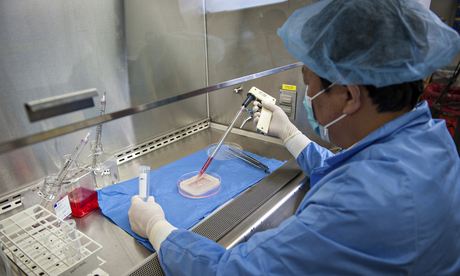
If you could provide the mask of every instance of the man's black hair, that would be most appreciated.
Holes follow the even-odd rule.
[[[378,88],[371,85],[367,85],[363,86],[369,91],[369,96],[374,104],[377,105],[377,109],[379,113],[388,112],[395,112],[400,111],[406,108],[410,109],[414,108],[418,101],[420,96],[423,92],[423,80],[418,80],[416,81],[382,87]],[[323,88],[328,88],[331,84],[331,82],[323,78],[320,78]]]

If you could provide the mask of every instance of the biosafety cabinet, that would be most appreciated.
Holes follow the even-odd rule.
[[[55,206],[42,207],[43,199],[37,194],[50,192],[42,186],[68,165],[78,169],[91,168],[96,148],[101,151],[98,162],[110,162],[105,172],[116,172],[116,175],[101,174],[120,183],[137,180],[139,165],[148,165],[154,171],[205,150],[219,140],[243,102],[250,88],[254,86],[270,94],[299,128],[309,134],[305,112],[301,107],[305,89],[300,71],[302,64],[297,62],[288,54],[276,32],[293,11],[312,1],[290,0],[226,1],[214,0],[134,0],[24,1],[4,0],[0,2],[0,225],[2,248],[14,275],[108,275],[162,275],[157,257],[97,209],[81,217],[73,217],[74,228],[68,229],[59,222],[62,215],[55,213]],[[248,111],[237,122],[226,142],[236,144],[248,153],[284,162],[278,168],[213,208],[205,217],[188,228],[229,248],[246,239],[255,232],[274,227],[293,213],[308,188],[308,181],[280,140],[257,133]],[[86,185],[90,175],[84,171],[73,171],[78,185]],[[76,237],[81,256],[74,263],[66,261],[73,253]],[[77,160],[67,161],[79,144]],[[109,181],[102,185],[96,180],[97,189],[114,185]],[[70,241],[65,247],[59,247],[59,242],[66,239]],[[196,169],[203,165],[197,161]]]

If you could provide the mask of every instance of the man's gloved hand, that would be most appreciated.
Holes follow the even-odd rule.
[[[142,200],[142,198],[138,196],[133,196],[131,202],[131,206],[128,212],[129,219],[131,226],[132,230],[141,236],[146,238],[154,224],[161,220],[165,220],[165,216],[161,206],[156,203],[153,197],[149,196],[147,201]]]
[[[279,137],[283,142],[286,147],[296,159],[300,153],[311,141],[311,140],[301,133],[294,124],[292,124],[288,117],[285,113],[280,107],[275,104],[271,102],[264,102],[254,101],[253,103],[254,121],[256,125],[260,117],[260,111],[262,106],[272,112],[272,117],[269,128],[268,134],[272,136]]]
[[[172,231],[177,229],[166,221],[163,210],[160,205],[156,203],[153,197],[149,196],[147,201],[142,200],[139,196],[133,196],[131,202],[131,206],[128,212],[128,215],[132,230],[140,236],[148,238],[155,249],[158,251],[162,242],[163,242]]]
[[[278,106],[270,102],[266,102],[262,103],[258,101],[254,101],[253,104],[254,119],[254,123],[257,124],[260,117],[260,111],[262,106],[273,113],[269,128],[268,134],[272,136],[279,137],[284,143],[292,136],[300,132],[291,122],[283,110]]]

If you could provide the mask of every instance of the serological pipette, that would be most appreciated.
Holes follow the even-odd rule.
[[[101,137],[102,139],[102,123],[101,123],[97,125],[96,130],[96,137],[93,148],[92,149],[92,169],[96,168],[97,160],[99,154],[103,151]],[[104,92],[100,100],[100,116],[104,115],[106,110],[106,93]]]
[[[42,198],[40,205],[48,209],[50,204],[51,204],[53,199],[58,195],[62,188],[62,184],[68,173],[72,165],[78,158],[83,149],[89,140],[90,132],[88,132],[84,138],[80,140],[80,141],[76,146],[74,150],[70,156],[66,158],[64,164],[56,176],[48,176],[45,180],[42,187],[39,189],[38,193]]]
[[[251,102],[256,98],[253,94],[248,94],[248,96],[235,116],[233,120],[227,129],[214,150],[205,163],[201,169],[199,173],[198,177],[201,177],[205,172],[211,163],[221,147],[226,138],[231,131],[237,120],[249,104]]]
[[[72,164],[77,160],[85,146],[88,142],[90,134],[90,132],[88,132],[84,138],[80,140],[80,143],[76,145],[76,146],[70,157],[67,158],[63,166],[57,175],[57,180],[56,184],[60,186],[67,175]]]

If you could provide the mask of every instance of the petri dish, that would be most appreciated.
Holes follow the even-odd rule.
[[[219,150],[214,158],[216,160],[228,160],[236,158],[233,153],[232,155],[227,149],[230,147],[237,150],[242,150],[241,146],[235,143],[224,143]],[[218,144],[211,144],[208,148],[207,153],[208,157],[211,156],[217,145]]]
[[[199,180],[198,177],[199,171],[195,171],[184,174],[180,177],[177,182],[178,191],[184,197],[197,199],[210,197],[216,194],[220,191],[221,184],[221,180],[220,176],[214,173],[210,172],[205,173]]]

